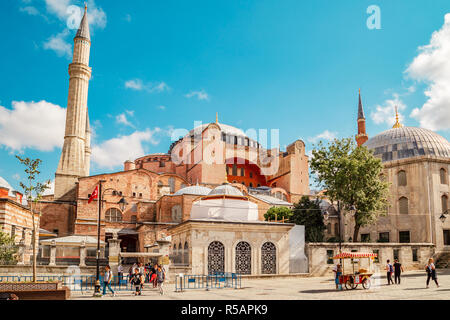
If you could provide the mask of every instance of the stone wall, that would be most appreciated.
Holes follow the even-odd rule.
[[[353,250],[360,252],[376,253],[378,249],[378,262],[374,261],[374,266],[380,270],[384,270],[387,258],[393,262],[394,258],[394,250],[398,250],[398,255],[399,261],[403,266],[405,270],[423,270],[429,258],[433,257],[434,253],[434,245],[427,243],[343,243],[342,248],[342,252],[350,252]],[[309,261],[309,272],[311,276],[323,276],[332,274],[333,263],[327,263],[328,258],[327,251],[333,251],[332,256],[339,253],[339,243],[310,243],[306,245],[306,250]],[[413,261],[413,249],[417,249],[417,261]],[[337,259],[332,262],[336,263]]]

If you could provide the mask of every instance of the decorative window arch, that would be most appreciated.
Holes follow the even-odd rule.
[[[261,250],[261,273],[264,274],[276,274],[276,246],[271,242],[267,242],[262,245]]]
[[[243,274],[251,274],[251,246],[248,242],[242,241],[236,245],[235,251],[236,249],[235,260],[235,267],[236,273]]]
[[[105,220],[108,222],[122,222],[122,212],[117,208],[111,208],[107,210],[105,214]]]
[[[181,222],[182,220],[182,209],[181,205],[174,205],[171,209],[171,213],[173,222]]]
[[[225,250],[224,246],[221,242],[217,241],[214,241],[209,244],[208,249],[208,272],[209,274],[217,272],[224,272],[225,270]]]
[[[182,263],[185,265],[189,265],[189,246],[187,240],[184,244],[183,258],[181,259],[183,259]]]
[[[448,209],[448,196],[446,195],[442,195],[441,199],[442,207],[442,212],[446,212]]]
[[[409,202],[408,198],[404,197],[400,197],[402,198],[399,198],[399,213],[402,214],[408,214],[409,212]]]
[[[398,181],[398,186],[407,186],[407,176],[405,171],[404,170],[400,170],[402,171],[399,171],[397,175]]]
[[[440,171],[440,180],[441,184],[445,184],[449,183],[447,181],[447,171],[443,168],[441,168]]]

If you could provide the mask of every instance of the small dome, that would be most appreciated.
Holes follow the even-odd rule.
[[[382,159],[383,162],[428,155],[426,156],[434,156],[450,158],[450,143],[443,137],[436,133],[427,129],[414,127],[401,127],[387,130],[369,139],[364,145],[369,149],[374,150],[374,155]]]
[[[243,196],[243,193],[238,189],[234,187],[229,184],[225,184],[217,187],[210,192],[209,195],[228,195],[239,196]]]
[[[9,196],[14,197],[13,191],[14,191],[13,187],[2,177],[0,175],[0,187],[6,188],[9,189]]]
[[[174,195],[182,195],[186,194],[197,195],[208,195],[212,190],[212,189],[205,187],[196,185],[194,186],[189,186],[181,189],[174,193]]]

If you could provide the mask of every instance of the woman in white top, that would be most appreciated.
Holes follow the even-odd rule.
[[[436,283],[437,287],[439,287],[438,280],[437,282],[437,277],[434,263],[432,262],[434,261],[433,258],[430,258],[426,267],[427,277],[426,288],[429,288],[429,284],[430,278]]]

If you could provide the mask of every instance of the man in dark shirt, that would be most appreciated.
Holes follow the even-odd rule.
[[[400,284],[401,278],[401,272],[403,272],[404,271],[401,263],[399,263],[398,259],[395,259],[394,262],[394,266],[393,264],[394,269],[394,273],[395,283],[396,284]],[[398,279],[398,283],[397,282]]]

